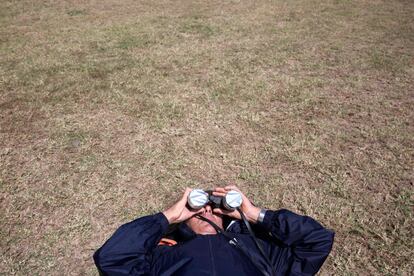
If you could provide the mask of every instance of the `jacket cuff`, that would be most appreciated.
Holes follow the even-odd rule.
[[[165,215],[161,212],[160,212],[156,214],[155,213],[154,218],[160,223],[162,232],[164,235],[167,231],[169,226],[169,222]]]
[[[272,222],[274,217],[277,216],[280,211],[280,210],[278,211],[266,210],[266,212],[264,216],[263,221],[256,223],[265,229],[268,230],[270,230],[273,224]]]

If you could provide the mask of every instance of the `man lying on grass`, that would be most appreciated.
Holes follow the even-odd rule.
[[[269,275],[311,275],[316,274],[329,254],[333,245],[334,233],[321,225],[310,217],[298,215],[287,210],[272,211],[258,208],[234,185],[207,191],[186,189],[181,199],[164,212],[139,218],[120,227],[113,235],[94,255],[95,264],[102,275]]]

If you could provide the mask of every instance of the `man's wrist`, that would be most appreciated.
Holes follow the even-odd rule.
[[[170,214],[169,210],[165,210],[167,211],[162,212],[163,214],[167,219],[169,223],[170,224],[174,223],[175,219],[173,218],[172,214]]]
[[[257,223],[258,221],[259,215],[261,211],[261,209],[257,207],[253,206],[247,215],[247,218],[249,222],[253,223]]]

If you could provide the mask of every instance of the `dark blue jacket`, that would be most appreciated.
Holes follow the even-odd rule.
[[[211,235],[197,235],[187,229],[186,237],[175,246],[158,245],[161,238],[165,235],[169,225],[167,218],[161,213],[139,218],[120,227],[113,235],[94,255],[95,264],[103,275],[226,275],[263,275],[257,267],[252,262],[252,258],[264,263],[259,251],[250,235],[246,233],[241,222],[232,223],[227,231],[241,243],[247,249],[247,253],[234,246],[223,234]],[[319,270],[332,248],[334,236],[333,232],[326,229],[313,219],[306,216],[301,216],[287,210],[272,211],[268,210],[262,223],[255,224],[254,229],[264,250],[272,263],[276,275],[313,275]]]

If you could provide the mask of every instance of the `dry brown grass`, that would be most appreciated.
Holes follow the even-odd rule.
[[[235,1],[131,1],[25,1],[5,0],[0,2],[0,222],[0,275],[96,275],[91,255],[119,225],[138,216],[162,210],[167,197],[178,195],[185,186],[206,187],[232,182],[238,184],[260,205],[275,209],[282,207],[313,216],[337,233],[335,247],[321,273],[325,275],[413,275],[413,257],[414,77],[414,3],[410,1],[351,0]]]

